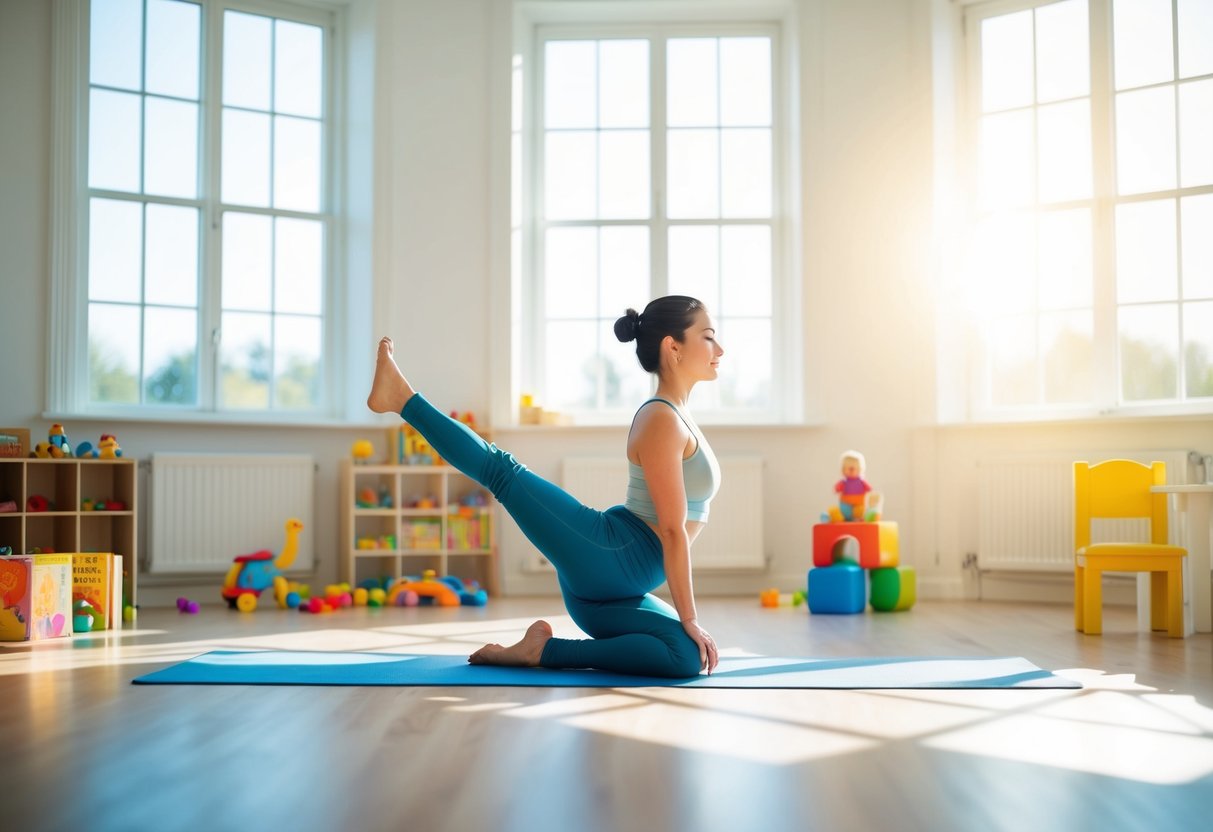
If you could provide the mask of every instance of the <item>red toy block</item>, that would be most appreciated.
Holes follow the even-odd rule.
[[[829,566],[836,562],[835,549],[838,543],[846,538],[855,539],[859,549],[859,566],[866,569],[891,567],[899,565],[899,543],[897,523],[888,521],[872,522],[819,523],[813,526],[813,564],[818,567]]]

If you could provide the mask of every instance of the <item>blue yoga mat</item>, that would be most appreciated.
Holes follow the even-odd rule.
[[[467,664],[466,657],[352,652],[278,651],[218,651],[213,651],[132,680],[137,684],[228,684],[257,685],[599,687],[802,688],[810,689],[1009,688],[1081,688],[1079,683],[1048,672],[1019,657],[977,658],[958,657],[812,658],[762,657],[722,658],[714,673],[683,680],[623,675],[603,671],[489,667]]]

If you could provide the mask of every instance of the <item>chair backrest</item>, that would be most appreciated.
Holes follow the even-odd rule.
[[[1150,539],[1152,543],[1164,544],[1168,543],[1168,527],[1166,495],[1150,493],[1151,486],[1166,484],[1166,463],[1156,461],[1148,465],[1129,460],[1115,459],[1091,465],[1084,461],[1074,462],[1075,550],[1091,545],[1091,519],[1142,518],[1150,521]]]

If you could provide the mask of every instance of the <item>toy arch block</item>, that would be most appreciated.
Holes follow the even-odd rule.
[[[897,566],[870,570],[870,603],[874,610],[883,612],[909,610],[916,602],[916,572],[912,566]]]
[[[810,569],[807,575],[807,599],[810,612],[816,614],[858,614],[864,611],[866,600],[866,590],[864,572],[860,567],[849,563],[841,563],[830,566]]]
[[[872,569],[898,566],[899,560],[899,539],[897,522],[888,521],[872,522],[820,523],[813,526],[813,565],[819,567],[829,566],[836,562],[835,550],[840,541],[850,537],[857,542],[859,550],[859,566],[866,569]]]

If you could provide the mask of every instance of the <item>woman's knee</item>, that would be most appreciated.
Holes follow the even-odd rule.
[[[699,674],[702,668],[702,664],[698,647],[690,637],[684,634],[682,638],[678,639],[675,644],[670,646],[670,674],[672,678],[682,678],[695,676]]]

